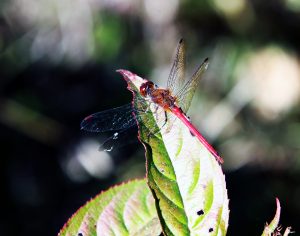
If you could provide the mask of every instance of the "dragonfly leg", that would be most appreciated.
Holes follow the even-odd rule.
[[[167,113],[165,110],[164,113],[165,118],[164,123],[161,128],[162,128],[166,125],[168,120]]]
[[[164,113],[165,119],[163,124],[155,134],[159,132],[168,122],[168,117],[167,113],[168,115],[167,111],[164,111]],[[170,132],[170,130],[172,126],[172,121],[171,123],[170,121],[169,126],[168,128],[167,126],[166,133]]]

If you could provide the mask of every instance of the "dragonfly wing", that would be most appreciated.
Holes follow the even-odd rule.
[[[173,94],[177,94],[183,86],[185,78],[185,43],[183,39],[181,39],[178,44],[174,61],[168,79],[167,83],[167,87],[170,91]]]
[[[209,62],[208,63],[208,58],[206,58],[203,63],[199,66],[191,78],[191,79],[186,82],[186,83],[176,96],[178,98],[180,107],[184,112],[185,113],[187,112],[191,104],[192,99],[194,95],[196,89],[200,80],[201,79],[203,74],[206,70],[208,66]]]
[[[129,144],[136,143],[139,141],[136,138],[138,131],[138,130],[137,126],[134,125],[130,127],[129,128],[118,131],[116,137],[116,133],[113,134],[103,141],[99,148],[100,151],[105,150],[119,149],[120,148],[125,146]]]
[[[121,130],[126,129],[135,125],[136,125],[136,121],[134,115],[134,110],[131,103],[130,103],[123,106],[107,110],[90,115],[85,118],[81,123],[81,129],[91,132],[103,132],[117,130]]]

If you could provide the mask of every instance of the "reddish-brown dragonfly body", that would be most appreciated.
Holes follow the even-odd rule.
[[[189,129],[192,134],[197,137],[200,142],[211,152],[219,163],[223,163],[223,159],[218,154],[215,149],[211,146],[201,134],[191,123],[189,119],[185,114],[188,110],[190,106],[192,98],[203,73],[207,69],[208,63],[208,59],[205,59],[203,63],[198,67],[196,71],[189,80],[185,81],[185,45],[183,40],[180,40],[178,45],[175,59],[172,66],[167,85],[167,89],[158,88],[152,81],[147,81],[140,86],[140,93],[142,97],[147,98],[152,102],[163,108],[167,112],[171,112],[181,120]],[[96,113],[85,118],[81,124],[82,129],[94,132],[102,132],[115,130],[120,132],[136,125],[134,113],[134,109],[131,104],[127,104],[127,105],[101,112]],[[123,70],[117,70],[125,77],[133,73]]]
[[[140,90],[141,95],[144,97],[149,96],[154,103],[157,104],[166,110],[170,110],[170,108],[174,106],[176,101],[176,98],[172,96],[170,91],[168,89],[156,88],[156,87],[153,82],[149,81],[141,85]]]
[[[176,97],[172,96],[171,92],[167,89],[157,88],[157,86],[155,86],[153,82],[149,81],[140,86],[140,94],[144,97],[149,97],[153,103],[157,104],[161,107],[166,111],[170,111],[171,112],[179,118],[189,129],[192,134],[197,137],[202,144],[213,154],[217,161],[221,164],[224,162],[217,152],[208,142],[202,135],[192,124],[188,118],[184,113],[181,108],[176,105]]]

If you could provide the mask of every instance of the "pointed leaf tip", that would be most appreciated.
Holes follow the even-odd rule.
[[[204,66],[205,70],[207,70],[209,63],[209,58],[206,58],[202,64],[201,67]]]
[[[262,236],[268,236],[272,234],[276,229],[278,226],[280,218],[281,208],[279,199],[276,196],[276,211],[275,215],[273,219],[270,223],[270,224],[267,223],[262,234]]]
[[[276,196],[276,212],[274,217],[270,224],[267,223],[262,234],[262,236],[269,236],[282,235],[280,231],[281,231],[283,227],[282,226],[278,226],[280,217],[281,209],[280,202],[278,198]],[[284,232],[283,235],[283,236],[287,236],[292,233],[294,233],[295,232],[291,231],[291,227],[287,227]]]
[[[135,78],[136,74],[133,73],[127,70],[121,69],[115,71],[119,73],[120,73],[126,81],[129,80],[131,80]]]
[[[123,69],[119,69],[115,71],[118,72],[122,74],[123,75],[128,75],[126,76],[134,75],[135,75],[135,74],[127,70]]]
[[[125,72],[128,71],[123,69],[119,69],[115,71],[123,75],[127,73]]]

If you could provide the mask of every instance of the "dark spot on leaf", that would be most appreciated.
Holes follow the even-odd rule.
[[[204,214],[204,211],[203,210],[199,210],[197,213],[198,216],[199,214],[199,216]]]
[[[209,232],[213,232],[213,228],[209,228]]]

